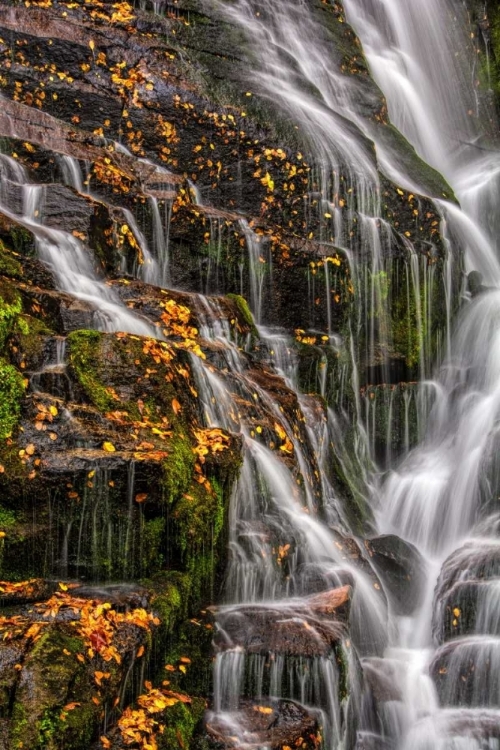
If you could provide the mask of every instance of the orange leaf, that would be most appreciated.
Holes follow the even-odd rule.
[[[178,400],[174,397],[172,400],[172,407],[174,411],[174,412],[177,416],[182,410],[182,407]]]

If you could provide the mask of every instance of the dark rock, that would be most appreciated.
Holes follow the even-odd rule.
[[[417,549],[412,545],[393,535],[386,535],[364,541],[370,559],[385,587],[395,612],[404,615],[410,615],[419,607],[422,600],[425,577],[425,563]]]
[[[298,656],[327,656],[338,641],[345,635],[350,596],[350,586],[315,595],[295,603],[284,603],[282,607],[246,606],[223,609],[218,612],[217,629],[214,640],[216,649],[221,650],[231,649],[240,646],[249,654],[286,654]]]
[[[430,666],[430,673],[436,684],[441,703],[445,706],[471,706],[500,707],[500,638],[478,635],[458,639],[444,644],[437,652]]]
[[[433,616],[433,635],[439,643],[464,635],[476,633],[500,635],[500,588],[497,583],[500,576],[500,547],[495,539],[485,539],[480,544],[471,541],[452,553],[443,564],[435,592]]]

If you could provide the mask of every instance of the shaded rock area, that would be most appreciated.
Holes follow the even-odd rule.
[[[420,607],[424,593],[425,575],[425,563],[417,549],[411,544],[393,535],[386,535],[367,540],[364,543],[370,559],[373,565],[385,587],[396,613],[408,616]]]
[[[439,644],[464,635],[478,634],[500,636],[500,547],[495,539],[483,541],[480,547],[469,543],[452,553],[443,565],[435,592],[433,623],[433,634]]]

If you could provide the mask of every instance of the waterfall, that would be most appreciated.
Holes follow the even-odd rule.
[[[231,511],[231,555],[226,583],[227,606],[218,613],[222,641],[215,665],[215,703],[211,722],[244,745],[248,740],[241,704],[235,697],[249,695],[248,674],[253,675],[250,695],[266,700],[289,697],[308,702],[324,712],[325,747],[380,747],[446,750],[497,747],[500,716],[491,709],[497,705],[498,586],[492,584],[480,598],[476,627],[461,641],[452,638],[464,612],[452,605],[451,640],[436,651],[431,634],[432,615],[443,611],[433,600],[434,587],[445,558],[460,546],[489,512],[500,487],[495,457],[500,406],[499,293],[486,288],[500,279],[496,245],[499,154],[493,150],[488,161],[480,147],[482,114],[469,65],[471,46],[462,9],[444,0],[404,3],[393,0],[345,0],[346,15],[360,38],[373,74],[388,101],[390,118],[422,157],[445,176],[460,202],[460,207],[444,195],[433,195],[449,255],[441,283],[448,324],[451,317],[450,265],[454,254],[464,253],[466,269],[480,272],[479,293],[462,309],[452,337],[449,327],[441,345],[442,360],[434,381],[430,379],[433,363],[429,322],[432,318],[432,272],[420,268],[419,255],[410,240],[400,237],[409,255],[403,278],[419,351],[418,371],[427,400],[419,395],[410,419],[410,395],[404,395],[400,409],[404,423],[403,461],[397,466],[390,448],[392,415],[386,428],[388,474],[380,489],[370,479],[378,532],[397,535],[420,549],[425,569],[422,599],[412,614],[399,615],[390,603],[388,627],[381,639],[376,634],[384,620],[383,606],[377,623],[363,620],[374,603],[369,576],[347,564],[355,583],[351,627],[356,648],[361,655],[365,690],[358,696],[352,687],[351,703],[360,706],[356,745],[346,740],[346,708],[328,707],[320,695],[326,680],[309,664],[318,693],[284,692],[284,677],[263,678],[266,668],[293,670],[291,658],[268,648],[268,661],[252,662],[244,638],[235,636],[233,618],[264,617],[271,633],[276,624],[274,609],[298,618],[311,607],[299,582],[304,569],[319,571],[325,585],[341,585],[346,564],[336,553],[332,533],[318,518],[303,513],[290,471],[252,437],[252,425],[239,421],[245,440],[245,460]],[[329,239],[346,253],[356,282],[358,320],[364,331],[367,362],[392,345],[386,279],[391,273],[393,238],[399,234],[381,215],[379,171],[409,189],[427,192],[362,111],[360,86],[345,74],[324,41],[323,31],[307,2],[238,0],[220,10],[243,30],[254,53],[251,85],[296,123],[314,158],[321,199],[314,204],[321,215],[317,241]],[[225,412],[236,413],[227,390],[214,374],[200,367],[198,374],[210,423],[230,426]],[[271,547],[276,534],[289,542],[287,565],[289,579],[285,588],[274,570]],[[360,436],[365,436],[368,451],[375,454],[376,406],[368,395],[365,426],[360,416]],[[259,278],[251,268],[251,304],[258,323],[263,319]],[[325,466],[319,447],[323,438],[311,419],[308,429],[316,457]],[[355,384],[360,342],[351,329],[352,379]],[[335,493],[323,485],[321,493],[327,516],[335,507]],[[277,365],[293,388],[293,363],[284,363],[281,349]],[[326,434],[336,434],[337,415],[331,409],[326,416]],[[258,257],[255,243],[245,226],[250,265]],[[260,333],[274,352],[277,333],[260,328]],[[382,358],[380,382],[388,383],[388,360]],[[410,422],[418,422],[417,437],[410,440]],[[226,400],[219,410],[214,407],[221,393]],[[346,523],[337,509],[336,524]],[[347,676],[356,685],[355,669]]]

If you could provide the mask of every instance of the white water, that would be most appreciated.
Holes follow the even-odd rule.
[[[148,322],[128,310],[111,287],[99,278],[94,267],[91,253],[78,238],[67,232],[43,226],[43,186],[29,184],[25,170],[10,157],[0,154],[2,213],[30,231],[34,237],[38,255],[53,274],[59,289],[89,304],[89,314],[97,328],[108,331],[125,331],[147,336],[158,336],[158,330]],[[21,211],[16,214],[9,206],[9,197],[13,191],[14,185],[10,184],[9,177],[21,188],[23,203]]]
[[[483,133],[469,56],[470,40],[461,8],[444,0],[423,0],[417,4],[385,0],[379,3],[363,0],[346,0],[347,15],[360,37],[373,74],[387,97],[391,119],[414,145],[423,158],[444,174],[461,202],[462,210],[448,204],[444,209],[452,239],[465,250],[466,268],[479,270],[487,287],[499,284],[497,208],[500,152],[492,150],[487,157],[476,145]],[[490,468],[500,407],[500,292],[481,295],[465,309],[458,321],[449,357],[442,367],[435,390],[437,396],[423,443],[387,478],[379,507],[379,526],[412,541],[430,558],[436,576],[442,560],[465,539],[484,510],[484,503],[499,492]],[[498,668],[497,640],[489,636],[474,636],[458,643],[450,660],[441,701],[445,705],[500,706],[494,674]],[[434,701],[422,715],[432,717],[427,725],[418,722],[397,733],[405,748],[477,748],[482,723],[481,714],[470,713],[469,724],[458,730]],[[477,627],[481,633],[495,633],[500,601],[497,587],[487,586],[488,598],[478,600]],[[429,613],[422,611],[418,622],[412,623],[409,645],[418,653],[419,635],[430,648]],[[467,682],[465,676],[469,660],[476,675]],[[483,740],[486,747],[497,747],[498,739]],[[433,589],[435,576],[429,576],[428,591]],[[408,695],[416,699],[414,685]],[[498,728],[491,733],[498,738]]]

